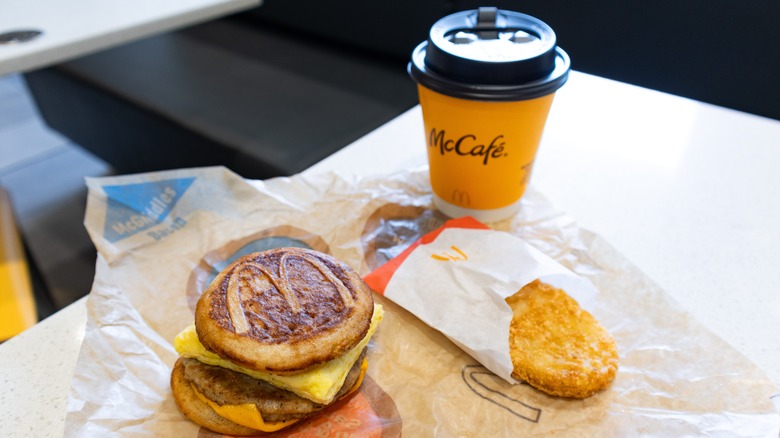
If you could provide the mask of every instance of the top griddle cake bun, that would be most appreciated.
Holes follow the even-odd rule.
[[[243,256],[224,269],[212,282],[197,303],[195,323],[199,339],[205,347],[222,357],[247,368],[279,374],[295,374],[341,356],[358,344],[368,331],[373,311],[373,292],[350,267],[330,256],[316,251],[299,248],[279,248]]]

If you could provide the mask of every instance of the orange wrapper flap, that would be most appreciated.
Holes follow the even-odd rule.
[[[489,229],[488,226],[469,216],[465,216],[460,218],[448,220],[439,228],[426,234],[417,240],[400,254],[389,261],[379,268],[364,277],[364,281],[376,292],[383,295],[387,285],[399,266],[404,262],[411,252],[421,244],[428,244],[434,241],[445,229],[452,228],[479,229]]]

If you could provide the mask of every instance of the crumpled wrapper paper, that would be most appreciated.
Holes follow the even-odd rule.
[[[178,412],[169,389],[170,370],[177,357],[171,342],[181,329],[192,322],[196,298],[221,267],[245,253],[277,246],[305,246],[332,254],[365,275],[379,268],[424,234],[441,226],[446,219],[432,208],[426,170],[370,178],[347,178],[334,174],[308,175],[249,182],[222,168],[202,168],[87,180],[89,195],[85,224],[98,250],[96,277],[87,302],[87,326],[67,405],[65,436],[214,436],[190,422]],[[531,189],[524,197],[521,211],[515,218],[490,226],[520,238],[598,288],[588,308],[616,338],[621,357],[619,373],[610,388],[583,401],[550,397],[524,384],[514,385],[495,375],[445,336],[393,302],[377,295],[387,312],[368,349],[369,371],[360,392],[279,436],[515,436],[556,434],[562,436],[779,436],[780,417],[771,400],[779,390],[756,366],[698,323],[653,282],[598,236],[579,228],[571,218],[554,210],[542,196]]]

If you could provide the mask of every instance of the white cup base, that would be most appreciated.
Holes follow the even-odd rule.
[[[466,208],[455,205],[443,200],[434,193],[433,196],[433,202],[437,209],[449,217],[456,218],[464,216],[471,216],[483,223],[488,223],[497,222],[508,218],[516,214],[520,207],[521,201],[519,200],[514,203],[507,206],[495,209],[479,210]]]

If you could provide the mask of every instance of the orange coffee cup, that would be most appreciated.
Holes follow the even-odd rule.
[[[551,28],[539,20],[524,14],[492,8],[482,8],[450,15],[434,23],[427,41],[416,47],[409,65],[409,73],[418,84],[419,98],[423,115],[434,203],[439,210],[452,217],[469,215],[484,222],[494,222],[514,215],[520,207],[520,200],[528,185],[533,164],[555,91],[567,81],[570,63],[567,54],[556,46],[555,35]]]

